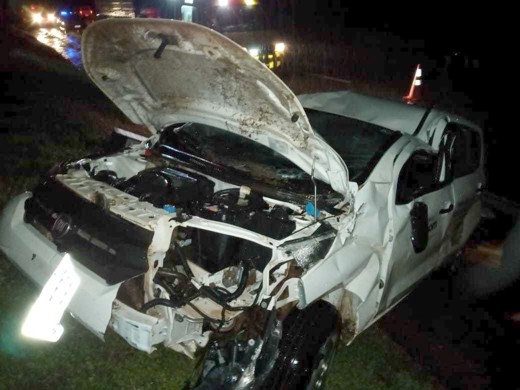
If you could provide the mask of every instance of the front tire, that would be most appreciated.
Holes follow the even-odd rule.
[[[273,368],[260,389],[318,389],[323,388],[325,380],[334,356],[339,338],[339,316],[333,305],[323,301],[319,301],[301,311],[295,310],[283,321],[283,331],[279,346],[279,353]]]

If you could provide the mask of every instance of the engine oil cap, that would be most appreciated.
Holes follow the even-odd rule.
[[[171,214],[176,213],[176,206],[168,204],[167,204],[163,206],[163,210]]]

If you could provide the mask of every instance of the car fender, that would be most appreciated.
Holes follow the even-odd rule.
[[[327,294],[341,286],[346,286],[362,273],[371,259],[375,254],[375,249],[371,246],[357,240],[347,240],[345,245],[338,244],[341,240],[336,240],[335,247],[332,248],[328,256],[311,269],[301,277],[302,285],[305,298],[305,304],[307,305],[321,298]],[[366,295],[364,291],[358,291],[362,297]],[[367,278],[367,275],[361,278]]]

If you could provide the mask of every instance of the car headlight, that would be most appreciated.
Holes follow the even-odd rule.
[[[60,323],[64,313],[79,287],[81,280],[75,269],[74,264],[71,259],[69,254],[65,254],[55,270],[44,286],[38,298],[31,308],[22,326],[22,335],[32,338],[53,342],[58,341],[64,331],[63,327]]]
[[[260,51],[258,48],[250,48],[249,50],[249,54],[254,57],[257,57],[259,55]]]
[[[53,14],[49,14],[47,15],[47,19],[49,22],[53,22],[52,23],[56,21],[56,16]]]
[[[39,24],[43,22],[43,16],[40,14],[35,13],[33,14],[32,15],[32,19],[33,23]]]
[[[285,43],[283,42],[279,42],[275,44],[275,52],[278,53],[284,53],[286,48]]]
[[[292,256],[300,267],[305,268],[309,268],[319,261],[324,258],[330,249],[336,237],[337,233],[334,229],[323,229],[319,228],[316,232],[309,237],[306,237],[285,242],[280,248],[288,256]]]

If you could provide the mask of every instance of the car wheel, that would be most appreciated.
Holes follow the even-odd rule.
[[[323,388],[328,371],[334,357],[339,338],[339,317],[335,308],[327,302],[320,301],[301,311],[294,311],[284,320],[282,337],[280,341],[277,358],[272,370],[262,385],[261,389],[318,389]]]
[[[338,336],[337,332],[333,332],[325,342],[320,349],[318,353],[318,358],[316,359],[316,363],[313,368],[312,375],[308,384],[307,387],[308,390],[315,389],[320,389],[324,388],[324,384],[330,367],[334,358],[336,350],[338,340]]]

